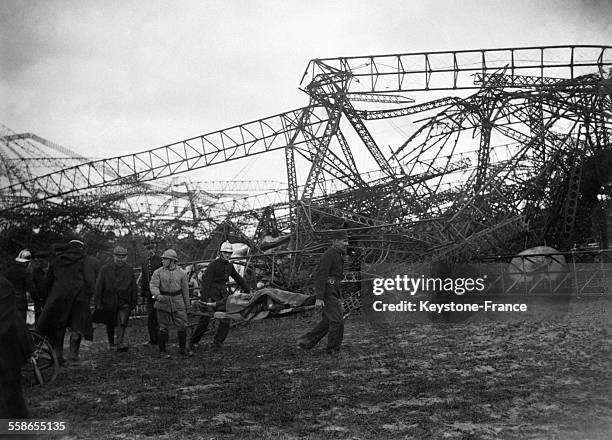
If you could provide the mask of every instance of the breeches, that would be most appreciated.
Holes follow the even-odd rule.
[[[168,312],[157,309],[157,318],[159,326],[160,331],[167,332],[171,327],[175,327],[179,330],[185,330],[187,326],[188,321],[186,312],[181,310],[180,311]]]

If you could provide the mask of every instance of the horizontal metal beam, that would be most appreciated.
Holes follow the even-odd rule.
[[[502,69],[511,76],[518,74],[543,78],[549,77],[571,79],[590,73],[596,73],[612,65],[612,46],[590,45],[569,45],[565,46],[549,46],[445,51],[348,57],[313,59],[309,63],[301,83],[310,83],[323,74],[337,75],[341,72],[345,79],[347,74],[352,78],[347,93],[388,93],[414,91],[478,89],[479,85],[474,83],[474,74],[484,75],[498,73]]]

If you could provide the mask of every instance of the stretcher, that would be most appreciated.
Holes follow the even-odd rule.
[[[227,299],[225,311],[216,311],[212,303],[208,303],[198,300],[192,304],[191,315],[209,316],[219,319],[228,319],[241,322],[281,317],[314,309],[315,297],[273,288],[263,288],[249,294],[237,293],[230,295]]]

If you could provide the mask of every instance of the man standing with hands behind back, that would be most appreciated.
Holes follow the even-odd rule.
[[[151,240],[143,244],[148,255],[141,265],[141,275],[140,280],[141,296],[146,300],[147,319],[147,323],[149,338],[148,344],[153,345],[158,345],[158,333],[159,329],[156,311],[154,307],[155,301],[151,295],[149,283],[150,283],[153,272],[162,266],[162,262],[161,258],[157,253],[157,242]]]
[[[97,279],[94,297],[94,302],[96,309],[106,312],[106,328],[110,348],[115,346],[115,328],[117,328],[117,351],[124,352],[128,350],[128,344],[124,340],[129,320],[129,316],[136,303],[137,289],[133,269],[127,265],[127,249],[121,246],[116,246],[113,251],[113,261],[106,264],[102,267]]]
[[[324,253],[314,274],[314,280],[316,292],[316,306],[323,307],[321,320],[314,329],[298,338],[298,347],[305,349],[312,349],[327,333],[328,337],[327,353],[332,354],[339,353],[343,337],[344,326],[340,287],[340,283],[343,277],[344,261],[348,244],[348,236],[345,230],[338,230],[331,233],[332,246]]]

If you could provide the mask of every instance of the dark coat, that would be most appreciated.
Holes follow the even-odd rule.
[[[0,418],[23,418],[28,416],[21,388],[21,368],[29,358],[32,350],[32,346],[26,324],[16,310],[15,303],[15,292],[11,283],[5,278],[0,275],[0,392]]]
[[[149,285],[153,274],[158,268],[162,267],[162,261],[160,255],[154,255],[142,261],[141,270],[140,286],[141,288],[141,296],[145,298],[152,299]]]
[[[61,252],[52,260],[46,276],[47,301],[38,321],[37,325],[40,332],[51,337],[56,329],[64,328],[70,325],[72,329],[81,333],[90,341],[93,336],[93,331],[89,306],[90,299],[95,287],[96,271],[96,260],[85,255],[83,251],[76,248],[71,247]],[[77,303],[86,303],[87,307],[82,304],[78,305]]]
[[[0,276],[0,359],[7,359],[13,362],[19,369],[29,359],[32,348],[31,343],[25,322],[20,318],[15,305],[15,291],[9,281],[4,277]],[[7,349],[11,352],[11,356],[6,356]]]
[[[32,279],[32,274],[28,269],[26,264],[17,262],[15,262],[4,271],[4,275],[7,280],[11,282],[14,288],[16,297],[15,298],[17,310],[22,311],[27,310],[27,300],[26,293],[35,294]]]
[[[201,297],[208,298],[217,303],[217,310],[224,310],[226,300],[229,295],[229,291],[226,284],[231,276],[241,287],[244,291],[249,292],[250,289],[244,280],[236,270],[233,264],[229,261],[219,257],[208,265],[203,276],[201,286]]]
[[[43,306],[46,300],[45,279],[46,275],[46,271],[40,266],[34,266],[32,269],[33,293],[32,291],[33,300],[41,307]]]
[[[316,296],[319,299],[324,299],[326,293],[338,296],[340,291],[340,282],[343,278],[344,260],[344,253],[338,248],[332,246],[324,253],[314,274],[314,280]],[[331,283],[333,279],[333,284]]]
[[[96,308],[102,308],[103,310],[116,312],[120,305],[127,305],[132,309],[135,307],[137,298],[137,288],[133,269],[127,265],[117,266],[113,261],[102,266],[96,282],[94,301]]]

